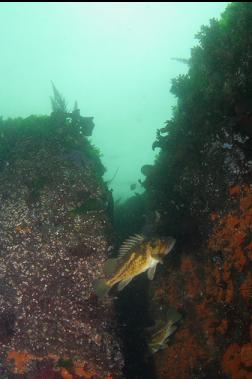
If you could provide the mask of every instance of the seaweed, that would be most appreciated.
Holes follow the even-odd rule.
[[[53,82],[50,83],[52,83],[53,93],[53,97],[51,97],[51,101],[52,107],[53,112],[58,112],[67,113],[67,107],[66,102],[64,98],[60,93],[55,86]],[[75,105],[76,106],[77,106],[76,102]]]

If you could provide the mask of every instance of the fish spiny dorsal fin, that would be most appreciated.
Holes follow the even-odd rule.
[[[140,243],[145,239],[145,236],[141,234],[137,234],[135,235],[130,237],[125,241],[124,241],[119,250],[118,258],[122,258],[127,252],[135,246]]]

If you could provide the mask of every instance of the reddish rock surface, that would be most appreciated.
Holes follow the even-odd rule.
[[[185,316],[177,331],[172,338],[168,347],[154,356],[157,378],[178,378],[182,379],[191,378],[230,378],[235,379],[252,378],[252,318],[251,314],[252,296],[252,280],[251,276],[252,260],[252,190],[250,186],[232,186],[229,191],[230,201],[230,210],[222,213],[211,215],[212,226],[208,241],[194,252],[189,248],[184,250],[179,259],[179,267],[176,269],[167,265],[165,270],[161,276],[157,276],[154,282],[154,296],[151,300],[159,304],[170,306],[180,311]]]

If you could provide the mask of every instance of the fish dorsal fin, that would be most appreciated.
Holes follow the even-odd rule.
[[[145,239],[144,235],[140,234],[136,234],[136,235],[130,237],[126,240],[124,241],[119,250],[118,258],[122,258],[127,252],[135,246],[140,243]]]

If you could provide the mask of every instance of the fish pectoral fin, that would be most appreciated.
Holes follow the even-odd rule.
[[[122,290],[131,282],[132,278],[129,279],[125,280],[123,280],[121,281],[118,286],[118,290],[120,291]]]
[[[156,269],[156,265],[153,266],[148,269],[147,275],[150,280],[153,280],[155,273]]]

